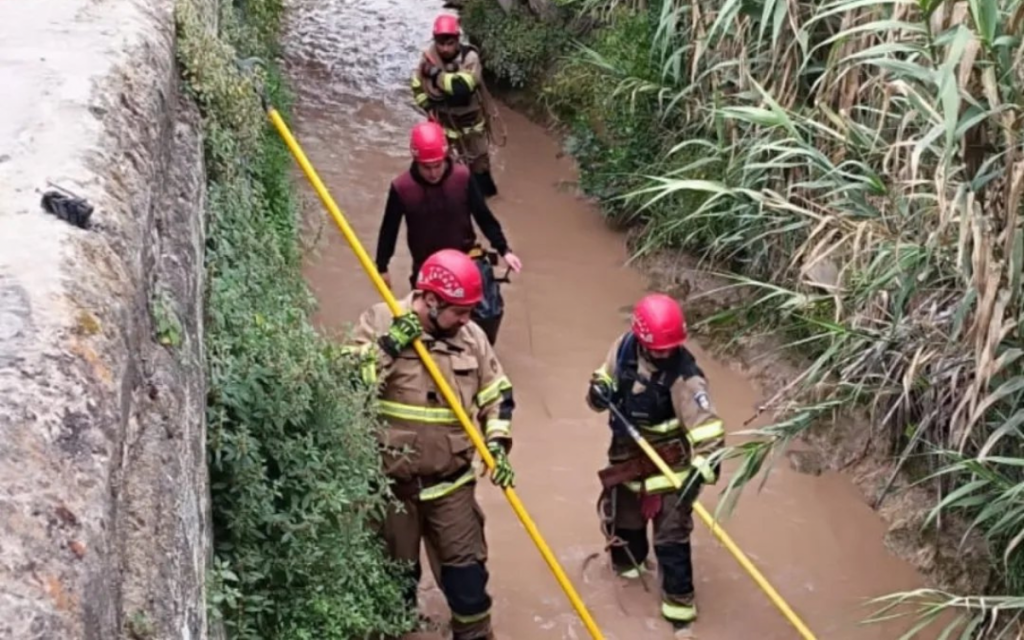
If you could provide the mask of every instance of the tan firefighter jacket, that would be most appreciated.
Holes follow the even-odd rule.
[[[483,84],[482,64],[476,48],[464,46],[462,50],[452,61],[443,63],[435,45],[431,44],[422,54],[420,62],[414,71],[411,80],[411,89],[417,105],[427,111],[438,113],[441,124],[452,139],[463,133],[483,130],[486,125],[480,91]],[[432,66],[440,67],[443,71],[436,77],[436,83],[424,74]],[[462,95],[468,90],[470,95]]]
[[[411,345],[393,359],[378,344],[377,340],[389,331],[393,317],[386,303],[377,303],[360,316],[352,344],[346,351],[362,355],[364,381],[378,385],[379,411],[387,426],[380,435],[385,474],[400,484],[415,483],[419,488],[419,500],[430,500],[442,497],[473,480],[475,451],[471,441]],[[440,342],[424,332],[422,340],[468,415],[482,425],[485,439],[504,441],[507,450],[511,445],[511,419],[514,406],[512,386],[483,330],[471,321],[452,338]],[[398,301],[403,312],[409,311],[415,292]]]
[[[689,460],[684,460],[672,468],[685,485],[691,471],[695,469],[703,474],[707,482],[713,482],[713,472],[708,461],[709,456],[725,446],[725,432],[724,425],[710,399],[707,380],[701,374],[689,377],[679,376],[674,382],[669,392],[675,417],[662,423],[647,426],[635,425],[637,429],[651,445],[656,446],[681,439],[689,455]],[[617,356],[620,345],[626,336],[622,335],[614,342],[609,350],[604,363],[594,372],[593,377],[604,380],[615,390],[617,383]],[[673,490],[670,479],[659,473],[648,477],[642,481],[626,482],[625,486],[633,491],[655,494]],[[632,457],[646,455],[632,441],[620,443],[613,441],[609,454],[613,464]],[[638,373],[648,380],[654,371],[653,365],[641,354],[637,359]],[[645,387],[638,379],[633,386],[632,393],[641,393]]]

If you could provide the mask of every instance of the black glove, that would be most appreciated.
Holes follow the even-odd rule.
[[[591,379],[588,391],[588,399],[592,407],[600,411],[608,409],[613,391],[611,384],[606,380],[595,377]]]

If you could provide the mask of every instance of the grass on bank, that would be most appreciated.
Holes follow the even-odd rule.
[[[291,181],[291,157],[265,119],[250,80],[234,68],[234,60],[254,56],[272,60],[283,7],[279,0],[250,0],[241,4],[180,0],[176,7],[180,70],[186,86],[202,108],[208,188],[206,267],[206,344],[208,363],[208,452],[216,555],[210,578],[210,611],[233,639],[347,640],[407,630],[413,621],[402,600],[397,572],[367,525],[381,515],[388,499],[376,449],[372,391],[361,385],[358,374],[342,357],[337,347],[318,335],[307,319],[314,302],[301,277],[296,202]],[[265,80],[275,105],[287,116],[287,94],[274,68]]]
[[[895,595],[963,613],[955,637],[1010,638],[1019,628],[1024,588],[1024,347],[1022,343],[1024,235],[1020,214],[1024,177],[1020,112],[1024,47],[1024,4],[1019,0],[920,1],[662,0],[647,3],[589,0],[574,3],[566,32],[580,37],[559,45],[557,60],[532,60],[523,67],[542,69],[530,81],[544,85],[551,111],[572,131],[567,143],[581,165],[584,189],[606,200],[608,214],[641,225],[637,254],[675,247],[741,274],[735,281],[752,294],[749,306],[716,316],[713,321],[749,331],[752,320],[779,333],[811,362],[776,405],[778,423],[757,431],[758,441],[737,449],[742,467],[731,487],[734,492],[769,467],[775,453],[793,439],[856,406],[870,412],[873,441],[937,495],[930,527],[945,513],[960,513],[989,538],[1007,598],[949,597],[933,592]],[[485,54],[513,46],[494,25],[528,18],[503,14],[494,3],[471,0],[464,13],[469,33],[480,33]]]

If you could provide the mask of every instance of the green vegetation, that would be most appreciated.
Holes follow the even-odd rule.
[[[465,7],[462,18],[463,24],[471,24],[474,42],[481,46],[481,52],[488,60],[488,71],[513,87],[522,87],[543,71],[550,58],[557,54],[566,41],[561,29],[536,22],[526,9],[517,6],[510,14],[505,14],[492,3],[474,2]]]
[[[899,595],[959,613],[954,637],[1012,638],[1024,613],[1024,312],[1024,227],[1021,220],[1024,167],[1022,120],[1024,5],[1020,0],[914,1],[655,0],[651,2],[587,0],[570,3],[573,15],[555,31],[579,35],[546,61],[497,30],[477,31],[477,24],[505,19],[494,1],[470,0],[464,23],[492,59],[524,58],[551,111],[569,130],[568,146],[580,162],[585,190],[604,199],[608,215],[639,225],[636,254],[676,247],[736,273],[735,284],[750,293],[750,305],[707,320],[739,329],[754,321],[786,337],[810,362],[778,406],[781,421],[757,432],[761,438],[734,451],[742,462],[730,488],[736,490],[763,471],[773,452],[815,425],[826,424],[851,406],[869,410],[876,441],[904,472],[938,490],[931,526],[949,512],[968,518],[995,548],[1006,598],[967,598],[929,592]]]
[[[180,0],[176,8],[180,67],[188,90],[202,109],[208,184],[206,344],[209,366],[208,443],[216,558],[210,578],[211,614],[224,623],[232,639],[346,640],[408,629],[414,615],[403,605],[397,573],[367,524],[382,514],[388,499],[376,449],[372,391],[360,385],[358,371],[343,359],[338,348],[317,334],[307,320],[313,301],[301,277],[296,205],[291,186],[291,158],[262,113],[252,77],[240,72],[234,61],[252,56],[271,61],[282,8],[281,0],[250,0],[239,6],[220,2],[219,34],[210,28],[212,9],[202,0]],[[274,104],[287,113],[287,97],[277,71],[271,67],[263,81]]]

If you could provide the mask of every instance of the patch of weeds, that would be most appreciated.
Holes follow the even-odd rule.
[[[140,610],[136,610],[129,617],[125,624],[128,635],[132,640],[152,640],[155,636],[155,630],[153,624],[146,613]]]
[[[670,123],[661,119],[657,95],[649,89],[657,84],[659,72],[653,61],[651,49],[654,27],[646,15],[617,11],[605,26],[593,32],[568,55],[547,78],[542,88],[542,99],[551,112],[571,129],[565,148],[577,160],[581,173],[581,187],[586,193],[603,201],[606,214],[617,219],[629,218],[635,210],[616,198],[643,185],[645,177],[660,160],[671,133]]]
[[[161,345],[173,347],[180,346],[183,333],[182,325],[174,309],[174,304],[167,292],[159,289],[153,296],[151,303],[151,312],[154,323],[157,340]]]
[[[179,60],[187,88],[200,106],[203,118],[208,187],[206,344],[208,357],[207,451],[211,485],[215,559],[208,577],[211,617],[223,623],[232,640],[347,640],[381,634],[398,635],[412,627],[414,613],[404,604],[399,566],[388,559],[370,523],[381,520],[389,499],[377,449],[373,390],[362,384],[357,367],[342,356],[340,348],[316,333],[308,318],[314,301],[301,277],[296,200],[291,181],[291,156],[266,121],[249,79],[232,64],[236,58],[255,56],[271,62],[282,8],[279,0],[251,0],[238,6],[221,3],[218,35],[204,22],[205,0],[180,0],[177,7]],[[262,80],[280,113],[288,120],[289,98],[276,68],[271,66]]]
[[[461,22],[464,30],[480,48],[486,69],[502,82],[514,88],[519,88],[538,81],[545,70],[569,42],[562,24],[538,21],[525,7],[515,4],[507,14],[496,1],[490,0],[469,0],[464,6],[461,13]]]

